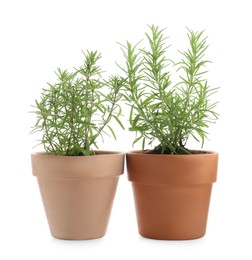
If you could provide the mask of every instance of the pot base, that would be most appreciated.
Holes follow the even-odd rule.
[[[56,239],[64,240],[75,241],[91,240],[99,239],[105,236],[106,233],[102,234],[104,235],[91,237],[84,236],[78,237],[74,236],[72,239],[70,236],[63,237],[55,236],[55,235],[51,233],[51,236]]]
[[[179,186],[169,185],[146,185],[137,183],[133,183],[133,189],[135,200],[136,209],[138,224],[139,234],[144,237],[162,240],[187,240],[200,238],[204,236],[206,232],[207,219],[212,185]]]
[[[105,235],[116,190],[119,177],[110,177],[110,178],[75,180],[74,179],[70,180],[48,179],[38,178],[38,182],[44,205],[52,237],[67,240],[83,240],[94,239],[102,237]]]
[[[164,240],[168,241],[166,240],[174,241],[178,241],[193,240],[199,239],[205,236],[205,232],[202,236],[197,237],[183,238],[167,237],[169,236],[162,237],[158,237],[160,236],[156,237],[148,236],[148,233],[147,235],[139,233],[139,235],[140,235],[145,238],[156,240],[162,240],[166,241]]]

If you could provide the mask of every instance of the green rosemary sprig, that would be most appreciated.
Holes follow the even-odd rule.
[[[190,135],[202,143],[202,147],[207,134],[205,129],[209,127],[209,123],[213,123],[217,120],[218,116],[214,109],[217,104],[210,101],[210,97],[218,90],[209,86],[207,80],[203,77],[206,73],[205,66],[209,61],[204,59],[205,51],[207,50],[206,37],[203,37],[203,32],[195,32],[188,29],[188,37],[190,45],[188,51],[180,52],[183,58],[177,64],[180,82],[172,87],[171,74],[169,70],[170,63],[176,64],[166,57],[169,46],[166,45],[167,37],[164,36],[164,29],[159,29],[159,26],[149,26],[150,34],[146,33],[149,49],[138,49],[139,44],[133,45],[129,42],[125,45],[120,44],[126,61],[126,68],[121,67],[126,74],[126,80],[124,98],[131,107],[129,121],[131,126],[130,130],[138,133],[134,143],[142,139],[142,148],[144,151],[146,139],[150,145],[155,141],[159,143],[154,150],[159,153],[178,154],[189,154],[190,152],[185,146]]]
[[[124,83],[123,78],[116,76],[111,76],[108,80],[104,80],[101,75],[101,69],[98,63],[102,56],[98,52],[86,51],[84,54],[84,64],[73,72],[65,70],[58,69],[56,73],[58,78],[58,82],[54,84],[48,84],[49,88],[42,90],[40,101],[36,100],[34,106],[37,117],[37,122],[33,128],[32,133],[40,131],[42,135],[40,142],[44,147],[45,151],[50,154],[67,156],[90,155],[94,154],[93,145],[97,148],[97,138],[100,137],[109,130],[114,138],[117,138],[112,128],[109,124],[113,118],[123,128],[120,118],[121,112],[119,101],[121,97],[120,89]]]

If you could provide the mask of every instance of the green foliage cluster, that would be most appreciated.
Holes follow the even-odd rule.
[[[129,42],[120,45],[126,62],[126,67],[118,66],[125,72],[125,78],[117,76],[110,76],[106,81],[102,75],[102,71],[99,65],[101,53],[89,51],[84,52],[84,64],[72,72],[66,70],[58,69],[56,73],[58,79],[55,84],[49,84],[48,88],[42,90],[40,101],[35,100],[34,111],[38,119],[31,133],[42,132],[42,137],[39,143],[43,145],[46,152],[55,155],[77,156],[94,154],[93,147],[97,148],[97,137],[103,138],[103,134],[112,135],[116,140],[116,135],[110,123],[113,118],[124,130],[120,117],[122,111],[119,102],[123,96],[130,108],[130,131],[136,131],[135,143],[142,140],[142,147],[144,151],[146,144],[155,146],[153,153],[170,154],[188,154],[192,152],[185,147],[190,136],[203,145],[207,134],[206,129],[219,118],[215,110],[217,102],[211,102],[210,97],[217,92],[217,88],[211,88],[205,77],[207,72],[205,68],[209,61],[205,59],[205,54],[208,47],[203,31],[197,32],[188,29],[189,49],[180,53],[182,59],[176,63],[167,57],[169,47],[166,43],[168,38],[164,34],[165,29],[161,29],[157,26],[149,26],[150,32],[145,34],[148,42],[148,48],[139,48],[140,42],[134,45]],[[179,83],[173,84],[171,78],[171,70],[177,68],[176,73]]]
[[[125,80],[118,76],[111,76],[108,80],[104,80],[101,74],[102,70],[98,64],[101,56],[97,51],[93,52],[87,51],[84,54],[84,64],[80,67],[72,72],[65,70],[58,69],[56,73],[58,80],[56,84],[48,84],[49,88],[43,89],[41,96],[40,101],[36,100],[34,105],[37,121],[31,133],[38,132],[42,132],[42,138],[39,142],[43,145],[46,152],[55,155],[71,156],[90,155],[94,154],[92,147],[97,147],[97,138],[101,137],[109,131],[115,139],[116,137],[114,131],[109,124],[113,118],[123,129],[123,126],[120,120],[121,108],[118,102],[121,97],[120,90]]]
[[[131,126],[130,131],[136,131],[137,135],[134,144],[142,139],[142,147],[143,151],[147,140],[149,145],[157,140],[159,144],[155,147],[154,152],[164,154],[189,154],[190,152],[186,147],[187,140],[191,136],[203,144],[207,135],[206,128],[217,120],[218,115],[214,110],[216,103],[210,102],[210,96],[214,94],[217,89],[209,86],[207,81],[204,77],[206,73],[205,66],[209,61],[205,60],[204,57],[208,46],[206,42],[207,37],[203,36],[203,31],[199,32],[188,30],[189,48],[185,51],[180,53],[182,57],[180,62],[176,63],[167,58],[168,46],[166,44],[167,37],[164,36],[164,29],[159,29],[159,27],[153,25],[148,27],[150,28],[150,34],[146,33],[149,49],[141,48],[138,47],[140,43],[133,45],[128,42],[121,46],[126,62],[126,67],[120,66],[122,70],[126,73],[126,90],[124,97],[131,108],[129,121]],[[180,80],[177,84],[173,85],[171,79],[171,73],[169,68],[173,65],[177,66],[177,72]]]

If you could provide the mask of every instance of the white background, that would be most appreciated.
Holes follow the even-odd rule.
[[[251,246],[252,219],[251,156],[252,147],[251,136],[251,71],[252,21],[250,1],[241,0],[237,1],[195,1],[128,0],[124,1],[113,0],[99,1],[94,0],[84,1],[54,1],[0,0],[0,175],[0,259],[130,259],[205,259],[252,259]],[[204,238],[191,241],[159,241],[142,238],[138,235],[131,187],[127,179],[126,173],[121,177],[107,233],[104,238],[90,241],[64,241],[55,239],[50,236],[36,181],[32,176],[30,166],[30,154],[36,141],[29,133],[35,119],[28,112],[35,99],[39,97],[41,88],[55,79],[54,70],[58,67],[69,68],[80,65],[82,60],[81,50],[100,50],[103,55],[102,65],[108,73],[119,73],[113,61],[120,60],[121,54],[117,42],[128,40],[135,42],[143,38],[147,25],[153,23],[167,28],[173,53],[186,47],[186,26],[195,30],[206,30],[209,46],[207,58],[214,62],[209,67],[209,81],[212,86],[221,87],[217,97],[220,102],[218,110],[221,116],[217,124],[211,127],[209,138],[204,148],[217,151],[220,155],[218,181],[214,186],[210,210],[207,234]],[[108,140],[105,144],[100,143],[100,149],[120,150],[125,151],[132,149],[133,136],[126,131],[117,131],[118,141]],[[127,111],[123,120],[127,123]]]

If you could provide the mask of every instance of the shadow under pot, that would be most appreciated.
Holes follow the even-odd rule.
[[[212,185],[216,181],[218,158],[218,154],[214,152],[210,152],[206,151],[202,153],[189,155],[167,155],[145,154],[140,151],[126,153],[128,175],[128,179],[132,182],[139,233],[145,237],[156,239],[169,240],[183,240],[200,238],[204,236],[206,231],[207,221]]]
[[[37,179],[45,211],[52,236],[60,239],[81,240],[99,238],[105,235],[120,174],[123,174],[124,164],[124,153],[116,152],[100,151],[92,156],[62,156],[48,155],[44,153],[33,153],[31,156],[33,174]]]

